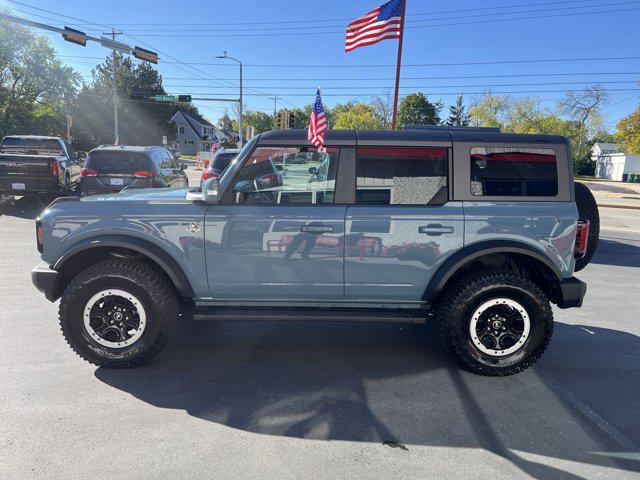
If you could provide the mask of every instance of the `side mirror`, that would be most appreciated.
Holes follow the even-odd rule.
[[[180,170],[185,171],[188,167],[188,165],[186,164],[180,164]]]
[[[308,169],[308,173],[311,175],[316,175],[318,174],[318,170],[317,167],[311,167]]]
[[[208,204],[214,204],[218,203],[219,196],[220,192],[218,177],[215,177],[204,180],[202,183],[202,200]]]

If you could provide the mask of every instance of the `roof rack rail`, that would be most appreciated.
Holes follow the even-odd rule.
[[[499,127],[480,127],[458,126],[436,125],[429,125],[407,124],[409,125],[404,125],[403,130],[419,130],[442,131],[458,131],[469,132],[500,133],[501,131]]]

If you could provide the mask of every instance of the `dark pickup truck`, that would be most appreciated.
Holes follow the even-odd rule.
[[[82,160],[72,149],[68,142],[57,137],[23,135],[25,136],[6,136],[0,144],[0,194],[18,195],[35,194],[58,194],[67,195],[79,185]]]

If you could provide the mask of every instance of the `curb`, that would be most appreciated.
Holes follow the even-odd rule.
[[[606,203],[599,203],[598,201],[597,205],[598,207],[611,208],[629,209],[633,209],[640,210],[640,204],[628,204],[610,203],[612,204]]]

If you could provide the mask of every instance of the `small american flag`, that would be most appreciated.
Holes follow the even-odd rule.
[[[347,28],[346,43],[346,52],[352,51],[360,47],[374,44],[386,39],[400,38],[402,34],[401,30],[402,0],[391,0],[386,3],[362,16],[349,24]]]
[[[320,149],[324,147],[324,135],[327,129],[327,124],[326,115],[323,107],[320,90],[318,88],[316,95],[316,100],[311,114],[308,135],[308,140]]]

